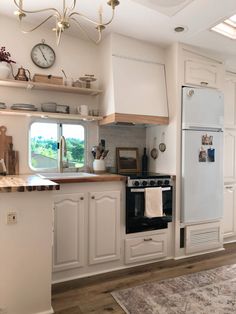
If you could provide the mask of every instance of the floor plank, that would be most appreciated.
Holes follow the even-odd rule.
[[[52,305],[56,314],[93,314],[91,313],[102,314],[110,313],[119,314],[124,314],[124,312],[115,301],[110,294],[112,291],[136,286],[148,282],[170,278],[217,267],[236,263],[236,243],[232,243],[225,246],[225,251],[217,252],[176,261],[172,260],[165,261],[114,272],[90,277],[53,285]]]

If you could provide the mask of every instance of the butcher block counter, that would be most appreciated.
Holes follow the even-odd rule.
[[[16,175],[12,176],[11,175],[7,176],[1,176],[0,179],[0,192],[25,192],[40,191],[44,191],[59,190],[60,188],[59,184],[58,184],[47,179],[44,179],[36,175]]]
[[[47,173],[39,174],[40,178],[48,179],[54,182],[59,183],[83,183],[102,182],[122,181],[124,182],[126,181],[126,177],[121,175],[106,173],[98,174],[82,172],[65,172],[63,173]]]

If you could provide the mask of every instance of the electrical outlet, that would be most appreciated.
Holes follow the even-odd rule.
[[[7,224],[9,225],[16,224],[17,222],[17,213],[15,212],[8,212],[7,215]]]

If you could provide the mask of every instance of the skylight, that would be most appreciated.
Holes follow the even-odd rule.
[[[222,22],[211,28],[211,30],[212,30],[221,34],[222,35],[226,36],[232,39],[236,39],[236,14],[235,14]]]

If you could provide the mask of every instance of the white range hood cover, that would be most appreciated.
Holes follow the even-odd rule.
[[[141,4],[143,4],[142,5],[152,9],[164,14],[168,16],[173,16],[183,9],[192,2],[195,0],[132,0]]]

